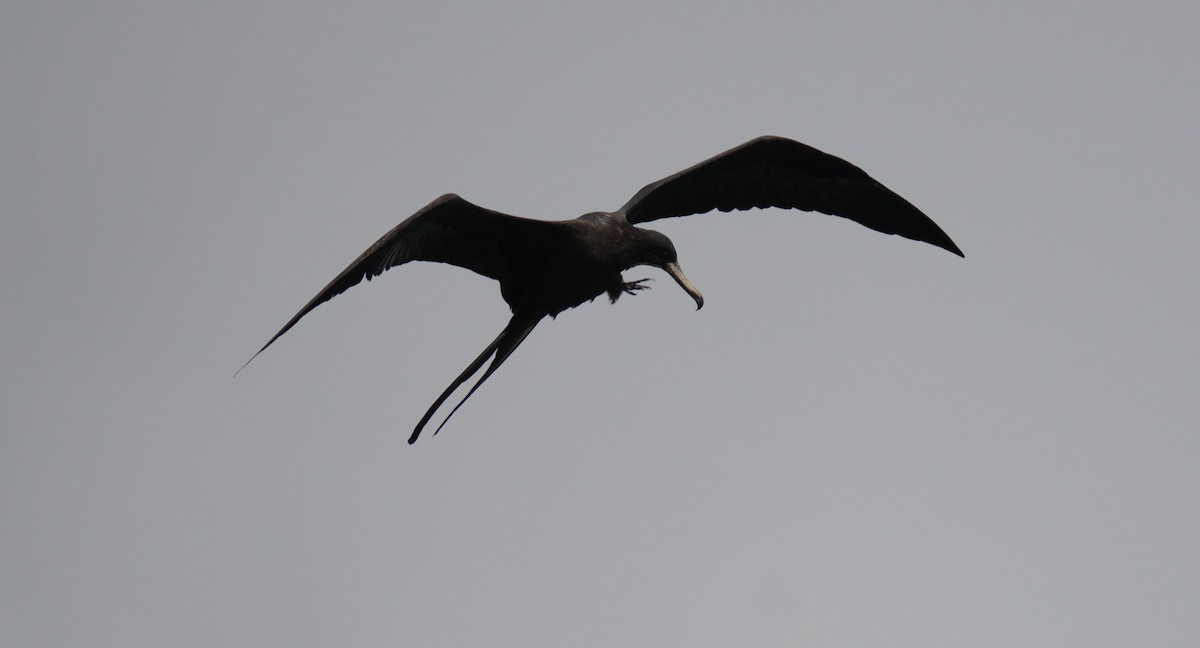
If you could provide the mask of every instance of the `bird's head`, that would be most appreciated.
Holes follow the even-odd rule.
[[[641,235],[638,242],[639,261],[637,265],[649,265],[660,268],[669,274],[696,302],[698,311],[703,306],[704,300],[703,296],[683,273],[678,263],[677,253],[673,244],[668,237],[656,231],[637,228]]]

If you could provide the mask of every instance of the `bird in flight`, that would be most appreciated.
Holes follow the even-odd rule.
[[[646,280],[625,281],[621,272],[644,264],[662,269],[702,308],[704,297],[681,271],[674,245],[664,234],[635,226],[660,219],[708,212],[770,208],[800,209],[844,217],[878,231],[932,244],[963,257],[963,253],[944,231],[917,208],[849,162],[801,143],[780,137],[764,135],[645,187],[615,212],[592,212],[571,220],[543,221],[516,217],[477,206],[453,194],[445,194],[410,216],[374,243],[291,318],[241,369],[266,349],[313,309],[361,282],[412,260],[455,265],[496,280],[513,314],[504,329],[438,397],[417,424],[409,439],[410,445],[449,396],[491,360],[486,370],[438,427],[435,434],[520,345],[540,321],[606,294],[614,304],[620,296],[647,289]]]

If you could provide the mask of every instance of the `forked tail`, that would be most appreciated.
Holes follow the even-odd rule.
[[[494,355],[493,361],[481,377],[437,428],[434,435],[440,430],[466,401],[499,367],[526,338],[542,318],[538,317],[531,322],[526,318],[519,319],[515,314],[501,333],[442,393],[430,407],[416,426],[408,441],[409,445],[416,441],[425,425],[429,422],[433,415],[455,390],[469,379]]]

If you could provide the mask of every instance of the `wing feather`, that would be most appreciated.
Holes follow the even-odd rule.
[[[291,328],[310,311],[366,279],[370,280],[391,268],[412,261],[425,261],[452,264],[500,281],[511,275],[528,255],[522,252],[541,249],[541,244],[557,230],[555,223],[516,217],[477,206],[453,194],[446,194],[435,200],[402,222],[375,242],[292,317],[242,368]]]
[[[768,136],[755,139],[645,187],[617,212],[634,224],[666,218],[704,213],[716,209],[722,212],[772,207],[814,211],[847,218],[875,230],[933,244],[961,256],[962,252],[943,230],[913,205],[875,180],[855,165],[806,145],[784,138]]]

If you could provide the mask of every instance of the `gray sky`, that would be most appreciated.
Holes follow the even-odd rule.
[[[10,1],[0,26],[0,304],[0,646],[641,646],[1192,646],[1200,644],[1200,437],[1196,180],[1200,103],[1196,3],[743,3],[654,2],[558,3],[67,3]],[[966,252],[966,259],[826,216],[780,211],[715,214],[655,224],[675,241],[683,268],[708,298],[703,311],[658,271],[654,290],[611,307],[597,301],[544,324],[438,436],[404,442],[432,398],[497,334],[509,315],[493,282],[449,266],[410,264],[321,306],[233,381],[231,374],[312,295],[383,232],[444,191],[505,212],[552,219],[621,206],[641,186],[759,134],[796,138],[854,162],[931,215]]]

